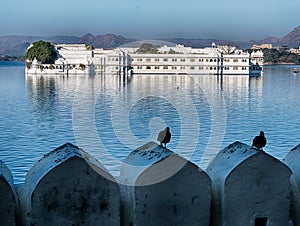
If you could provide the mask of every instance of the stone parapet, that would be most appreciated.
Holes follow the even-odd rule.
[[[232,226],[236,225],[267,226],[299,225],[300,188],[300,145],[291,150],[283,162],[261,150],[256,149],[240,142],[235,142],[219,152],[211,162],[206,170],[202,170],[198,166],[168,149],[151,142],[131,152],[121,165],[120,176],[117,180],[106,170],[100,162],[81,149],[69,143],[63,145],[48,153],[33,166],[26,175],[25,183],[17,186],[13,184],[12,174],[5,164],[0,161],[0,225],[19,225],[23,226],[42,225],[123,225],[130,226],[169,225]]]
[[[15,217],[16,213],[16,205],[15,192],[13,182],[13,178],[11,173],[8,167],[1,161],[0,162],[0,224],[9,226],[10,225],[16,225],[16,221]]]

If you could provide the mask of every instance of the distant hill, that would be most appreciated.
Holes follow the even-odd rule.
[[[281,39],[280,40],[281,45],[285,45],[291,47],[299,47],[300,45],[300,26],[299,26],[295,28],[294,29],[294,30],[289,33]]]
[[[165,40],[170,42],[187,46],[194,48],[198,48],[209,47],[214,42],[219,45],[226,45],[230,44],[232,45],[239,46],[239,42],[237,42],[226,40],[207,39],[201,39],[203,38],[195,39],[194,39],[176,38],[171,38],[173,39],[165,39]]]
[[[0,55],[17,56],[24,56],[27,48],[28,48],[31,43],[40,40],[44,40],[53,43],[66,43],[64,44],[72,43],[76,43],[79,39],[79,37],[71,36],[41,36],[0,36]]]
[[[297,49],[300,45],[300,26],[297,27],[293,29],[294,30],[288,33],[288,34],[281,38],[273,37],[268,37],[262,40],[253,40],[246,42],[242,42],[241,45],[243,46],[250,47],[255,44],[258,44],[269,43],[273,45],[273,47],[284,46],[286,46],[290,48],[296,47]]]
[[[131,38],[126,38],[120,35],[111,34],[99,35],[95,36],[89,33],[81,37],[71,36],[51,36],[47,37],[39,36],[0,36],[0,55],[17,56],[24,56],[27,48],[33,42],[40,40],[44,40],[53,43],[62,43],[66,44],[73,43],[82,43],[88,45],[92,45],[97,48],[103,48],[107,49],[111,48],[115,48],[122,45],[128,46],[135,45],[138,43],[142,43],[144,41]],[[171,43],[180,44],[194,48],[198,48],[210,46],[212,42],[214,42],[219,45],[234,45],[242,49],[249,48],[254,44],[258,44],[269,43],[276,47],[277,46],[300,47],[300,25],[292,31],[283,37],[282,38],[272,37],[267,37],[262,40],[256,40],[244,41],[240,42],[227,40],[207,39],[198,38],[198,39],[177,38],[163,39],[157,39],[162,41],[159,43]]]
[[[296,27],[294,30],[288,33],[288,34],[281,38],[273,37],[266,37],[265,39],[261,40],[239,41],[222,40],[210,39],[188,39],[178,38],[168,39],[168,41],[186,45],[186,46],[197,47],[201,47],[210,46],[212,42],[214,42],[219,45],[225,45],[229,44],[237,46],[242,49],[251,48],[252,45],[259,45],[265,43],[269,43],[273,45],[274,47],[281,46],[286,46],[290,48],[297,47],[297,49],[300,45],[300,26]]]
[[[134,39],[126,38],[120,35],[111,34],[99,35],[95,36],[89,33],[85,35],[78,40],[77,39],[77,43],[83,43],[87,45],[92,45],[97,48],[104,48],[106,49],[115,48],[122,45],[132,42],[137,41]]]

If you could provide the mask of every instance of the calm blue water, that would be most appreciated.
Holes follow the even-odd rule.
[[[156,141],[157,133],[166,126],[171,127],[172,139],[168,146],[172,150],[189,159],[204,168],[219,150],[237,140],[251,145],[253,137],[257,135],[260,130],[264,130],[268,141],[265,151],[280,159],[284,158],[288,151],[300,143],[300,98],[299,94],[300,80],[300,74],[293,74],[291,70],[292,66],[269,66],[264,68],[264,76],[259,78],[251,78],[240,76],[226,76],[221,80],[214,76],[149,76],[135,75],[129,79],[125,79],[115,76],[97,76],[93,78],[81,76],[69,77],[58,76],[30,77],[24,76],[24,63],[6,62],[0,62],[0,160],[7,164],[14,174],[15,183],[22,183],[29,168],[45,154],[66,142],[70,142],[81,147],[96,158],[115,175],[118,175],[119,164],[132,150],[150,141]]]

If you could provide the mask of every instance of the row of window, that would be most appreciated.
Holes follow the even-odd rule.
[[[143,58],[136,58],[138,59],[131,59],[132,63],[135,60],[138,62],[158,62],[162,60],[164,62],[170,62],[168,61],[175,62],[185,62],[189,60],[191,62],[197,62],[195,61],[202,62],[220,62],[221,60],[222,59],[212,58],[208,59],[207,57],[206,59],[200,58],[199,59],[193,58],[187,59],[183,58],[179,59],[180,58],[171,58],[173,59],[165,58]],[[248,62],[248,59],[230,59],[226,58],[225,60],[224,58],[224,62],[235,62],[235,63],[240,61],[241,62]]]
[[[131,61],[137,60],[135,61],[140,62],[146,61],[144,62],[152,62],[152,61],[156,62],[160,62],[161,60],[164,62],[170,62],[168,61],[175,62],[185,62],[189,60],[191,62],[197,62],[195,61],[202,62],[219,62],[222,60],[219,58],[197,58],[192,58],[188,59],[184,58],[171,58],[173,59],[165,58],[143,58],[138,58],[134,59],[131,59]],[[248,62],[248,59],[245,58],[241,59],[230,59],[226,58],[225,57],[224,62],[244,62]],[[119,61],[119,58],[117,57],[110,57],[109,56],[108,61]]]
[[[223,60],[225,61],[223,62],[229,62],[232,60],[227,58]],[[232,62],[236,62],[235,63],[240,61],[238,60],[240,59],[233,59]],[[241,59],[241,62],[248,62],[248,60],[246,59]]]
[[[153,69],[157,70],[161,69],[166,70],[172,69],[173,70],[178,70],[176,69],[185,70],[187,68],[191,70],[214,70],[221,69],[218,67],[198,67],[190,66],[192,67],[180,66],[146,66],[137,66],[133,68],[136,69],[140,70],[144,69],[149,70]],[[247,67],[224,67],[224,70],[247,70]]]
[[[108,61],[119,61],[119,58],[117,57],[108,57]]]

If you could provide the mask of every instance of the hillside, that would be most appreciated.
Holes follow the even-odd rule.
[[[0,36],[0,55],[17,56],[24,56],[25,54],[26,49],[29,47],[30,43],[40,40],[44,40],[53,43],[76,43],[79,38],[80,37],[70,36],[40,36]]]
[[[107,49],[111,48],[115,48],[121,45],[129,43],[137,40],[132,39],[129,39],[124,37],[120,35],[108,34],[103,35],[99,35],[95,36],[89,33],[85,35],[78,40],[77,39],[77,43],[83,43],[87,45],[92,45],[97,48],[103,48]]]
[[[285,45],[291,47],[296,47],[300,46],[300,26],[299,26],[295,28],[294,29],[294,30],[289,33],[280,40],[281,45]]]
[[[24,56],[26,50],[31,43],[36,41],[41,40],[47,41],[53,43],[62,43],[66,44],[71,43],[82,43],[88,45],[92,45],[97,48],[104,48],[106,49],[113,48],[133,42],[138,40],[130,38],[126,38],[120,35],[111,34],[99,35],[95,36],[89,33],[81,37],[71,36],[51,36],[47,37],[29,36],[0,36],[0,55],[17,56]],[[300,25],[292,31],[283,37],[282,38],[272,37],[267,37],[262,40],[254,40],[237,42],[228,40],[206,39],[199,38],[197,39],[180,38],[160,39],[162,42],[169,43],[181,44],[187,46],[198,48],[210,46],[212,42],[214,42],[219,45],[234,45],[240,48],[245,49],[249,48],[255,44],[269,43],[276,47],[277,46],[300,47]]]

